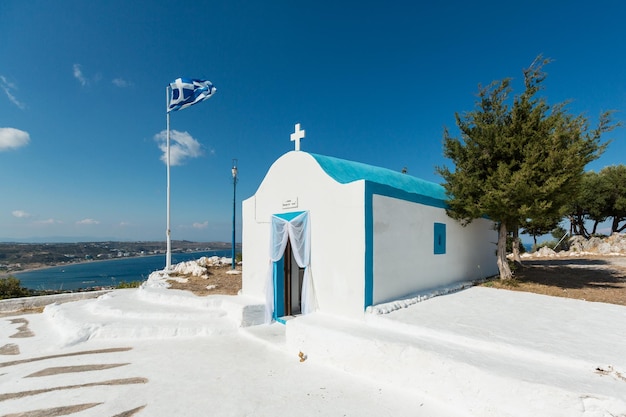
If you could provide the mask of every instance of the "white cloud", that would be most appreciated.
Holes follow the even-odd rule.
[[[206,229],[208,226],[208,221],[204,221],[206,222],[200,223],[197,222],[193,223],[193,228],[198,229]]]
[[[75,78],[79,81],[82,86],[86,86],[88,83],[87,79],[85,77],[82,72],[81,65],[79,64],[74,64],[73,67],[73,74]]]
[[[187,158],[196,158],[202,155],[201,144],[188,133],[174,130],[170,130],[170,166],[182,165]],[[159,147],[163,153],[161,160],[166,163],[167,159],[167,147],[166,143],[167,133],[165,130],[157,134],[154,138],[158,143]]]
[[[12,128],[0,128],[0,152],[2,151],[19,148],[19,147],[26,146],[30,141],[30,135],[26,132],[18,129]]]
[[[59,224],[63,223],[62,221],[50,218],[51,219],[44,220],[40,220],[33,223],[37,224],[41,224],[43,225],[52,224]]]
[[[32,215],[22,210],[14,210],[12,213],[13,216],[19,218],[28,218]]]
[[[0,88],[3,90],[10,101],[19,108],[23,110],[26,107],[25,104],[19,101],[14,94],[14,90],[18,90],[17,89],[16,85],[8,81],[4,76],[0,75]]]
[[[123,79],[118,77],[118,78],[113,79],[112,82],[115,86],[122,88],[132,86],[132,83]]]
[[[96,220],[88,218],[81,220],[76,222],[77,225],[90,225],[99,224],[100,222]]]

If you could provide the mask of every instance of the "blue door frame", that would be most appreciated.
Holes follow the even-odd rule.
[[[284,275],[284,255],[280,260],[273,263],[274,304],[273,319],[280,322],[285,322],[279,318],[285,316]]]
[[[284,253],[280,260],[273,263],[274,305],[273,319],[284,324],[286,322],[280,318],[285,316],[285,288]],[[299,211],[295,212],[292,212],[276,214],[274,216],[290,221],[297,216],[303,213],[305,211]]]

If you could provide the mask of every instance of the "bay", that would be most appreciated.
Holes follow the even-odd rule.
[[[59,266],[11,274],[20,280],[22,286],[29,289],[38,290],[69,291],[97,287],[113,287],[122,282],[145,281],[152,272],[164,269],[165,265],[165,254],[95,261]],[[172,265],[186,261],[198,259],[204,256],[231,257],[231,250],[217,250],[215,251],[172,253]]]

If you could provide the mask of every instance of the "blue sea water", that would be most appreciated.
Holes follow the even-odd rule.
[[[76,290],[85,288],[115,286],[122,282],[145,281],[151,273],[157,270],[162,270],[165,266],[165,255],[154,255],[146,256],[89,262],[55,267],[13,274],[19,279],[23,287],[36,290]],[[203,256],[230,257],[232,252],[228,250],[185,253],[172,253],[172,265],[185,261],[197,259]]]

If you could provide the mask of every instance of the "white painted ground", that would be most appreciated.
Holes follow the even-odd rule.
[[[427,300],[384,315],[366,314],[364,321],[347,321],[317,313],[280,324],[240,327],[242,306],[256,302],[238,297],[196,297],[189,293],[151,286],[143,289],[118,290],[100,298],[47,307],[44,313],[0,318],[0,348],[10,343],[19,346],[19,355],[0,355],[0,416],[86,403],[101,403],[71,416],[114,416],[145,405],[136,416],[272,416],[280,414],[338,416],[626,416],[626,307],[484,288],[474,288]],[[127,364],[113,368],[30,378],[26,376],[46,368],[96,364]],[[133,348],[125,351],[59,357],[6,365],[11,361],[36,359],[45,356],[123,347]],[[7,399],[3,395],[70,386],[77,387]],[[12,337],[24,323],[14,319],[25,319],[33,337]],[[126,378],[126,384],[106,386],[83,386],[79,385]],[[128,378],[146,378],[147,382],[130,384]],[[307,358],[300,362],[299,351]]]

